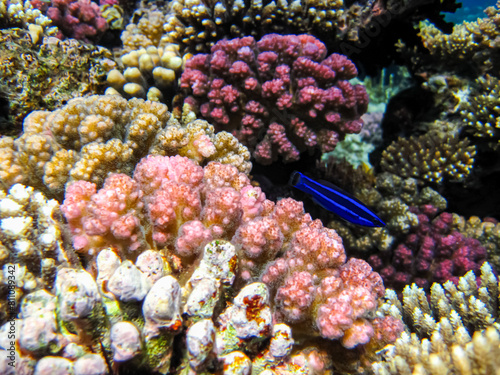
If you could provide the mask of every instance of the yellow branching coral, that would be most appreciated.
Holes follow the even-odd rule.
[[[430,304],[426,293],[414,284],[406,287],[403,293],[403,303],[399,301],[395,292],[391,290],[386,290],[387,303],[382,307],[382,311],[386,311],[394,317],[403,318],[406,324],[406,330],[394,345],[389,345],[381,352],[383,360],[373,364],[373,372],[378,375],[401,374],[427,374],[431,375],[448,374],[476,374],[480,375],[497,374],[500,367],[500,325],[498,321],[499,286],[497,278],[487,262],[481,268],[481,287],[477,286],[476,277],[472,271],[460,278],[457,286],[450,281],[442,285],[437,283],[432,286],[430,294]]]
[[[429,52],[435,65],[437,61],[448,66],[458,64],[463,69],[465,64],[474,64],[479,68],[488,70],[492,68],[498,60],[498,50],[500,46],[500,2],[497,2],[495,6],[488,7],[485,11],[487,17],[478,20],[474,22],[465,22],[454,26],[453,31],[449,34],[445,34],[429,22],[425,21],[420,22],[419,28],[420,30],[419,34],[423,45]]]
[[[391,144],[382,154],[381,166],[383,170],[396,174],[404,178],[412,177],[423,182],[439,185],[443,183],[445,180],[457,182],[464,181],[468,176],[472,169],[476,152],[475,146],[471,145],[467,139],[460,140],[457,135],[449,134],[444,134],[437,132],[430,132],[418,137],[412,136],[407,139],[401,138]]]
[[[183,126],[171,116],[164,104],[138,99],[126,100],[119,96],[92,96],[92,97],[72,99],[66,106],[53,112],[43,111],[34,111],[24,120],[24,133],[15,140],[9,137],[0,138],[0,172],[1,182],[7,187],[17,182],[28,183],[56,197],[60,197],[67,181],[86,180],[100,185],[109,173],[131,173],[139,159],[149,154],[187,156],[201,164],[214,160],[235,165],[242,172],[248,173],[251,167],[249,151],[228,133],[214,133],[214,128],[204,121],[199,120]]]

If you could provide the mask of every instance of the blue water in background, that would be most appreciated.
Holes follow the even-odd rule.
[[[483,10],[488,7],[496,4],[496,0],[462,0],[462,8],[458,9],[456,13],[452,14],[448,13],[445,13],[445,20],[456,24],[465,21],[475,21],[479,18],[485,17]]]

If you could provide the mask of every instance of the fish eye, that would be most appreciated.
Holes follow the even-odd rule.
[[[300,178],[301,177],[299,172],[295,171],[291,174],[290,183],[293,187],[294,186],[299,182]]]

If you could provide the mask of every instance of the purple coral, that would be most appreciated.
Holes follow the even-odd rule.
[[[368,97],[363,86],[350,84],[348,80],[357,76],[357,70],[353,63],[343,55],[335,54],[326,57],[326,48],[319,40],[309,35],[288,35],[268,34],[258,42],[251,37],[220,41],[212,47],[211,54],[198,54],[188,61],[181,79],[181,87],[189,97],[184,102],[200,110],[201,114],[221,130],[229,130],[251,149],[257,161],[263,164],[269,164],[281,156],[284,162],[291,162],[299,159],[300,152],[318,147],[324,152],[331,151],[346,134],[360,132],[363,123],[360,117],[367,109]]]
[[[378,255],[373,255],[368,259],[374,269],[380,273],[386,286],[394,288],[399,291],[408,285],[414,282],[420,287],[428,289],[433,282],[443,283],[450,280],[456,284],[459,278],[471,270],[478,274],[482,263],[486,261],[487,251],[478,240],[466,237],[452,228],[453,222],[453,214],[445,212],[436,217],[437,209],[430,205],[426,205],[419,208],[412,206],[411,211],[418,215],[419,225],[415,232],[410,234],[391,253]]]
[[[41,0],[30,0],[33,6],[46,14],[52,21],[54,25],[58,27],[64,36],[81,40],[87,42],[98,39],[107,29],[108,25],[106,19],[101,15],[101,11],[98,4],[90,0],[52,0],[48,2]]]

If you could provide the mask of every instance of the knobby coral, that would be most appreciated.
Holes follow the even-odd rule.
[[[102,248],[116,246],[124,256],[132,260],[145,249],[151,248],[165,251],[178,266],[190,268],[191,259],[199,255],[204,245],[214,239],[229,239],[239,250],[239,276],[243,282],[260,277],[275,293],[280,319],[289,324],[305,322],[319,332],[321,336],[331,339],[341,339],[346,348],[368,343],[377,332],[368,316],[377,309],[377,298],[383,290],[382,280],[364,261],[352,259],[347,262],[340,237],[332,230],[324,228],[320,221],[313,221],[303,210],[302,204],[291,199],[284,199],[275,204],[267,200],[258,187],[252,187],[248,178],[232,166],[211,162],[204,169],[184,157],[149,156],[141,161],[135,169],[133,178],[124,175],[114,174],[107,178],[101,190],[97,191],[94,184],[83,181],[74,182],[68,186],[62,210],[70,224],[75,249],[88,257],[92,261]]]
[[[24,133],[18,138],[4,137],[0,139],[2,165],[0,169],[0,177],[4,185],[9,186],[15,183],[28,183],[56,197],[61,197],[67,181],[78,180],[91,181],[100,186],[109,172],[131,173],[136,163],[144,156],[148,154],[172,155],[177,154],[189,156],[200,163],[215,160],[236,165],[240,170],[248,173],[250,169],[248,150],[227,132],[214,133],[214,128],[205,121],[194,121],[182,127],[171,115],[164,104],[136,99],[128,101],[119,96],[92,96],[72,100],[65,106],[53,112],[43,111],[32,112],[24,121]]]
[[[218,130],[229,130],[242,142],[250,148],[258,163],[269,164],[281,156],[284,162],[298,161],[300,152],[318,147],[324,152],[332,151],[339,140],[343,139],[345,134],[360,132],[362,125],[361,115],[367,110],[368,98],[362,85],[351,85],[348,80],[357,76],[357,71],[353,63],[344,56],[335,53],[326,58],[326,49],[323,43],[309,35],[285,35],[269,34],[257,42],[251,37],[220,41],[212,47],[211,54],[199,54],[188,60],[180,85],[186,96],[183,111],[190,107],[215,124]]]

